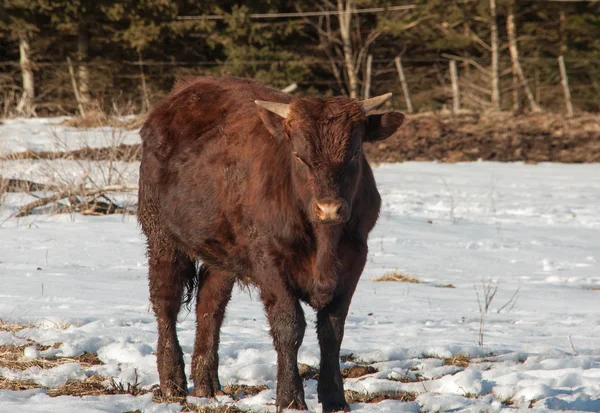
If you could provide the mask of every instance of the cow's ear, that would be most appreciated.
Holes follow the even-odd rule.
[[[259,117],[260,117],[264,125],[273,136],[279,140],[283,139],[286,135],[283,123],[285,119],[274,113],[262,108],[258,108]]]
[[[401,112],[395,111],[382,114],[367,115],[367,123],[366,134],[364,140],[366,142],[371,142],[384,140],[396,133],[397,131],[403,123],[405,116]]]
[[[284,119],[289,115],[289,104],[268,101],[256,100],[255,103],[256,103],[259,115],[263,123],[272,135],[278,139],[282,139],[285,135],[285,131],[283,123]]]

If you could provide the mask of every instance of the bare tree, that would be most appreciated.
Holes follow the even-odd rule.
[[[22,115],[30,116],[34,114],[33,100],[35,97],[34,76],[33,71],[33,64],[30,57],[30,48],[29,37],[23,32],[19,37],[20,65],[22,76],[22,83],[23,93],[20,101],[17,107],[17,111]]]
[[[329,61],[329,67],[341,90],[351,97],[358,98],[361,84],[360,80],[361,68],[365,66],[370,46],[382,33],[377,29],[371,29],[364,39],[359,20],[355,13],[351,0],[338,0],[337,5],[327,0],[314,4],[326,13],[318,18],[318,22],[305,18],[305,22],[315,28],[318,34],[319,47],[325,54]],[[337,18],[339,27],[335,28],[335,18]],[[298,6],[297,11],[302,11]],[[334,16],[333,20],[330,15]]]
[[[85,107],[89,106],[91,100],[90,96],[89,81],[89,72],[86,64],[89,53],[89,33],[86,26],[82,23],[78,25],[77,35],[78,33],[78,43],[77,41],[78,51],[77,55],[78,63],[78,81],[79,93],[82,105]]]
[[[351,35],[352,7],[352,0],[338,0],[337,4],[339,13],[338,17],[340,29],[340,33],[343,43],[343,52],[346,71],[348,79],[349,93],[351,98],[358,98],[358,80],[357,71],[354,64],[352,42]]]
[[[492,105],[495,110],[501,110],[500,101],[499,74],[499,54],[498,33],[496,7],[496,0],[489,0],[490,6],[490,35],[491,59],[492,57],[491,66],[491,86],[492,96],[491,94]]]
[[[510,0],[509,3],[508,13],[506,22],[509,47],[513,70],[518,78],[526,96],[529,102],[530,106],[532,112],[541,112],[541,109],[537,103],[529,87],[528,81],[524,75],[522,68],[519,61],[519,57],[516,36],[516,31],[514,15],[514,0]]]

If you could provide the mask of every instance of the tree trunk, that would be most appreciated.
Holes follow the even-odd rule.
[[[33,115],[34,113],[32,102],[35,97],[34,79],[33,70],[33,65],[30,59],[30,46],[28,37],[23,33],[20,37],[19,49],[20,53],[20,66],[22,74],[22,83],[23,93],[20,101],[17,107],[18,112],[23,115]]]
[[[372,63],[373,57],[370,53],[367,58],[365,81],[365,84],[364,99],[368,99],[370,96],[371,79],[372,71]]]
[[[566,20],[565,13],[561,5],[561,9],[559,15],[559,28],[560,50],[560,55],[565,55],[567,51],[566,27]]]
[[[496,110],[500,110],[500,77],[498,73],[498,26],[496,22],[496,0],[490,0],[490,44],[492,51],[492,107]]]
[[[338,0],[338,5],[340,32],[342,38],[344,59],[347,74],[349,94],[351,98],[358,98],[358,77],[353,59],[353,53],[351,33],[352,5],[351,7],[352,0]]]
[[[86,63],[88,59],[89,51],[89,33],[85,25],[81,24],[78,27],[78,55],[77,53],[78,61],[78,81],[79,95],[81,100],[81,104],[86,107],[89,106],[91,99],[89,85],[89,72]]]
[[[460,110],[460,99],[459,95],[458,74],[457,64],[456,60],[450,60],[449,65],[450,69],[452,89],[453,101],[453,113],[457,115]]]
[[[513,69],[518,77],[519,79],[525,94],[529,102],[530,106],[532,112],[541,112],[541,109],[535,100],[521,67],[519,60],[516,36],[516,31],[514,19],[514,0],[510,0],[507,18],[507,32],[509,44],[509,48]]]
[[[558,59],[560,73],[561,75],[561,82],[563,89],[567,111],[568,116],[571,117],[573,116],[573,109],[568,81],[568,78],[564,62],[564,58],[561,54]]]
[[[495,110],[501,110],[500,99],[499,76],[499,55],[498,34],[496,8],[496,0],[489,0],[490,6],[490,12],[491,52],[492,57],[491,66],[492,105]]]

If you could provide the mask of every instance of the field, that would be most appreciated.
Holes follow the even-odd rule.
[[[369,240],[369,259],[352,304],[342,348],[347,395],[355,412],[421,412],[600,411],[600,164],[516,163],[473,162],[467,163],[408,162],[376,166],[375,173],[384,204],[379,222]],[[136,158],[56,159],[19,159],[23,150],[56,152],[139,142],[138,132],[115,128],[77,129],[60,124],[64,119],[14,120],[0,124],[0,176],[23,186],[25,180],[48,186],[0,195],[0,412],[83,412],[274,411],[276,360],[261,303],[255,291],[236,289],[222,332],[219,373],[229,395],[213,400],[190,398],[184,404],[156,397],[156,327],[149,306],[144,242],[134,216],[135,192],[127,189],[138,183]],[[319,353],[314,329],[309,327],[299,355],[309,409],[318,412],[316,381]],[[195,324],[193,312],[182,311],[178,330],[189,375]],[[49,202],[18,217],[20,207],[70,187],[74,191],[59,202]],[[125,213],[105,215],[99,212],[100,201]],[[109,185],[116,190],[90,196],[88,190]],[[314,326],[314,312],[305,306],[309,326]],[[103,198],[77,204],[81,196]]]

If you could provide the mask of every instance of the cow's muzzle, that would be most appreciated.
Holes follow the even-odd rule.
[[[349,217],[349,211],[348,204],[344,198],[324,198],[312,201],[312,206],[313,220],[319,223],[336,224],[348,222]]]

